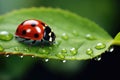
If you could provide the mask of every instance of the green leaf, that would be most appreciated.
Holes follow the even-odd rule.
[[[96,24],[93,22],[85,18],[79,16],[73,13],[59,9],[45,8],[31,8],[29,9],[24,9],[12,12],[1,16],[0,19],[0,31],[6,31],[13,34],[13,36],[15,32],[18,25],[25,20],[30,19],[36,19],[41,20],[47,24],[51,26],[56,35],[56,42],[54,45],[50,46],[42,46],[44,47],[38,46],[31,46],[20,43],[14,38],[12,40],[8,41],[0,40],[0,44],[4,49],[5,50],[1,52],[1,54],[5,54],[9,53],[10,54],[14,54],[29,55],[38,57],[43,58],[61,59],[64,60],[77,60],[90,59],[98,56],[105,52],[112,44],[113,40],[111,36],[105,31]]]

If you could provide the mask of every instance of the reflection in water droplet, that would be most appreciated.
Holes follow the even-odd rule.
[[[101,56],[98,56],[94,58],[94,60],[99,61],[101,60]]]
[[[19,51],[19,48],[17,47],[14,48],[15,51]]]
[[[6,31],[1,31],[0,34],[0,40],[8,41],[12,39],[13,37],[14,36],[10,33]]]
[[[0,44],[0,52],[4,51],[4,49]]]
[[[64,63],[66,63],[66,60],[61,61]]]
[[[67,51],[64,47],[61,51],[61,53],[67,53]]]
[[[45,62],[48,62],[49,60],[50,59],[45,59]]]
[[[69,39],[68,35],[65,33],[62,34],[62,39],[67,40]]]
[[[78,32],[74,30],[72,33],[74,36],[78,36],[80,34]]]
[[[87,54],[92,56],[93,54],[93,50],[90,48],[89,47],[86,51],[86,55]]]
[[[62,53],[59,53],[55,55],[61,59],[64,59],[65,57]]]
[[[72,55],[76,55],[78,51],[77,50],[76,48],[72,48],[71,47],[70,52]]]
[[[103,43],[99,43],[94,47],[99,50],[102,49],[103,49],[107,46]]]
[[[87,34],[86,37],[88,40],[94,40],[96,38],[90,34]]]

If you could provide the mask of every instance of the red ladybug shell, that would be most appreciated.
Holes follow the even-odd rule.
[[[27,20],[23,22],[18,26],[18,27],[16,31],[15,35],[22,38],[34,40],[41,40],[43,38],[44,34],[44,29],[45,25],[42,21],[36,20]]]

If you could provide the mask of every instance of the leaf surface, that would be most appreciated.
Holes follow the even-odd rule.
[[[51,27],[56,35],[56,40],[54,45],[50,46],[42,46],[44,47],[38,46],[31,46],[23,44],[19,42],[13,37],[13,39],[9,41],[0,40],[0,44],[4,49],[5,50],[0,53],[3,54],[14,54],[27,55],[34,56],[42,58],[63,59],[61,60],[77,60],[90,59],[95,57],[105,52],[112,44],[113,38],[105,31],[99,26],[93,22],[87,19],[70,12],[59,9],[45,8],[32,8],[28,9],[24,9],[16,11],[0,16],[0,31],[6,31],[14,35],[15,32],[18,25],[25,20],[30,19],[36,19],[41,20]]]

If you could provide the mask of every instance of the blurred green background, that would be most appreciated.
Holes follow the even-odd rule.
[[[46,7],[59,8],[64,9],[70,11],[79,15],[87,18],[97,23],[98,24],[107,31],[110,35],[114,37],[119,31],[120,21],[119,17],[120,11],[120,1],[118,0],[0,0],[0,14],[2,15],[9,12],[23,8],[40,7]],[[0,73],[2,72],[4,67],[1,66],[5,65],[8,66],[7,69],[9,66],[16,67],[15,65],[18,61],[19,66],[18,64],[19,67],[24,67],[20,65],[21,64],[26,64],[29,69],[28,65],[30,65],[29,62],[32,62],[30,63],[34,65],[30,66],[32,67],[31,72],[28,68],[28,71],[25,76],[23,74],[22,77],[28,78],[29,75],[30,79],[29,80],[37,80],[42,79],[39,77],[41,77],[45,80],[49,79],[54,80],[52,79],[60,80],[69,79],[68,77],[66,78],[64,78],[68,73],[74,73],[72,74],[66,76],[70,76],[72,77],[71,75],[74,77],[73,80],[77,79],[75,77],[75,76],[79,76],[78,72],[81,72],[80,76],[81,76],[83,80],[85,76],[83,72],[87,70],[86,69],[89,69],[85,67],[81,69],[84,69],[82,73],[79,68],[82,66],[80,65],[84,66],[88,63],[88,61],[84,62],[83,60],[82,62],[76,61],[72,61],[74,62],[69,61],[66,63],[65,64],[60,61],[54,61],[54,60],[47,63],[42,63],[41,64],[42,60],[38,59],[31,60],[31,58],[27,58],[27,61],[26,58],[23,60],[22,61],[26,60],[25,61],[24,63],[17,57],[15,56],[10,57],[12,58],[7,58],[7,59],[2,56],[0,56]],[[63,74],[65,69],[67,70],[66,73],[62,75],[61,75],[63,78],[59,78],[60,77],[59,73],[63,70]],[[15,74],[20,73],[24,74],[21,72],[22,68],[16,68],[16,70],[19,69]],[[64,68],[60,69],[59,66],[59,65],[63,65]],[[46,75],[49,78],[42,77]],[[9,61],[13,61],[11,62],[13,63],[8,65],[8,63],[12,63]],[[10,70],[12,73],[12,70],[11,69],[8,69],[8,71]],[[53,66],[53,65],[57,65],[58,66]],[[54,70],[55,68],[56,72]],[[14,69],[13,73],[15,71]],[[92,79],[91,76],[90,79]],[[38,69],[41,68],[40,70]],[[77,75],[76,73],[77,70]],[[41,76],[38,75],[40,74]],[[14,61],[15,59],[15,63]],[[83,65],[84,63],[85,65]],[[93,64],[92,66],[94,66]],[[9,72],[7,73],[9,74]],[[43,76],[42,74],[43,72]],[[85,79],[87,79],[86,77]],[[18,80],[17,78],[16,80]],[[27,80],[29,79],[25,79]],[[20,64],[19,63],[20,61]],[[73,66],[74,65],[76,66]],[[69,71],[70,70],[72,71]],[[41,72],[38,72],[39,71]],[[52,71],[54,72],[51,72]]]

